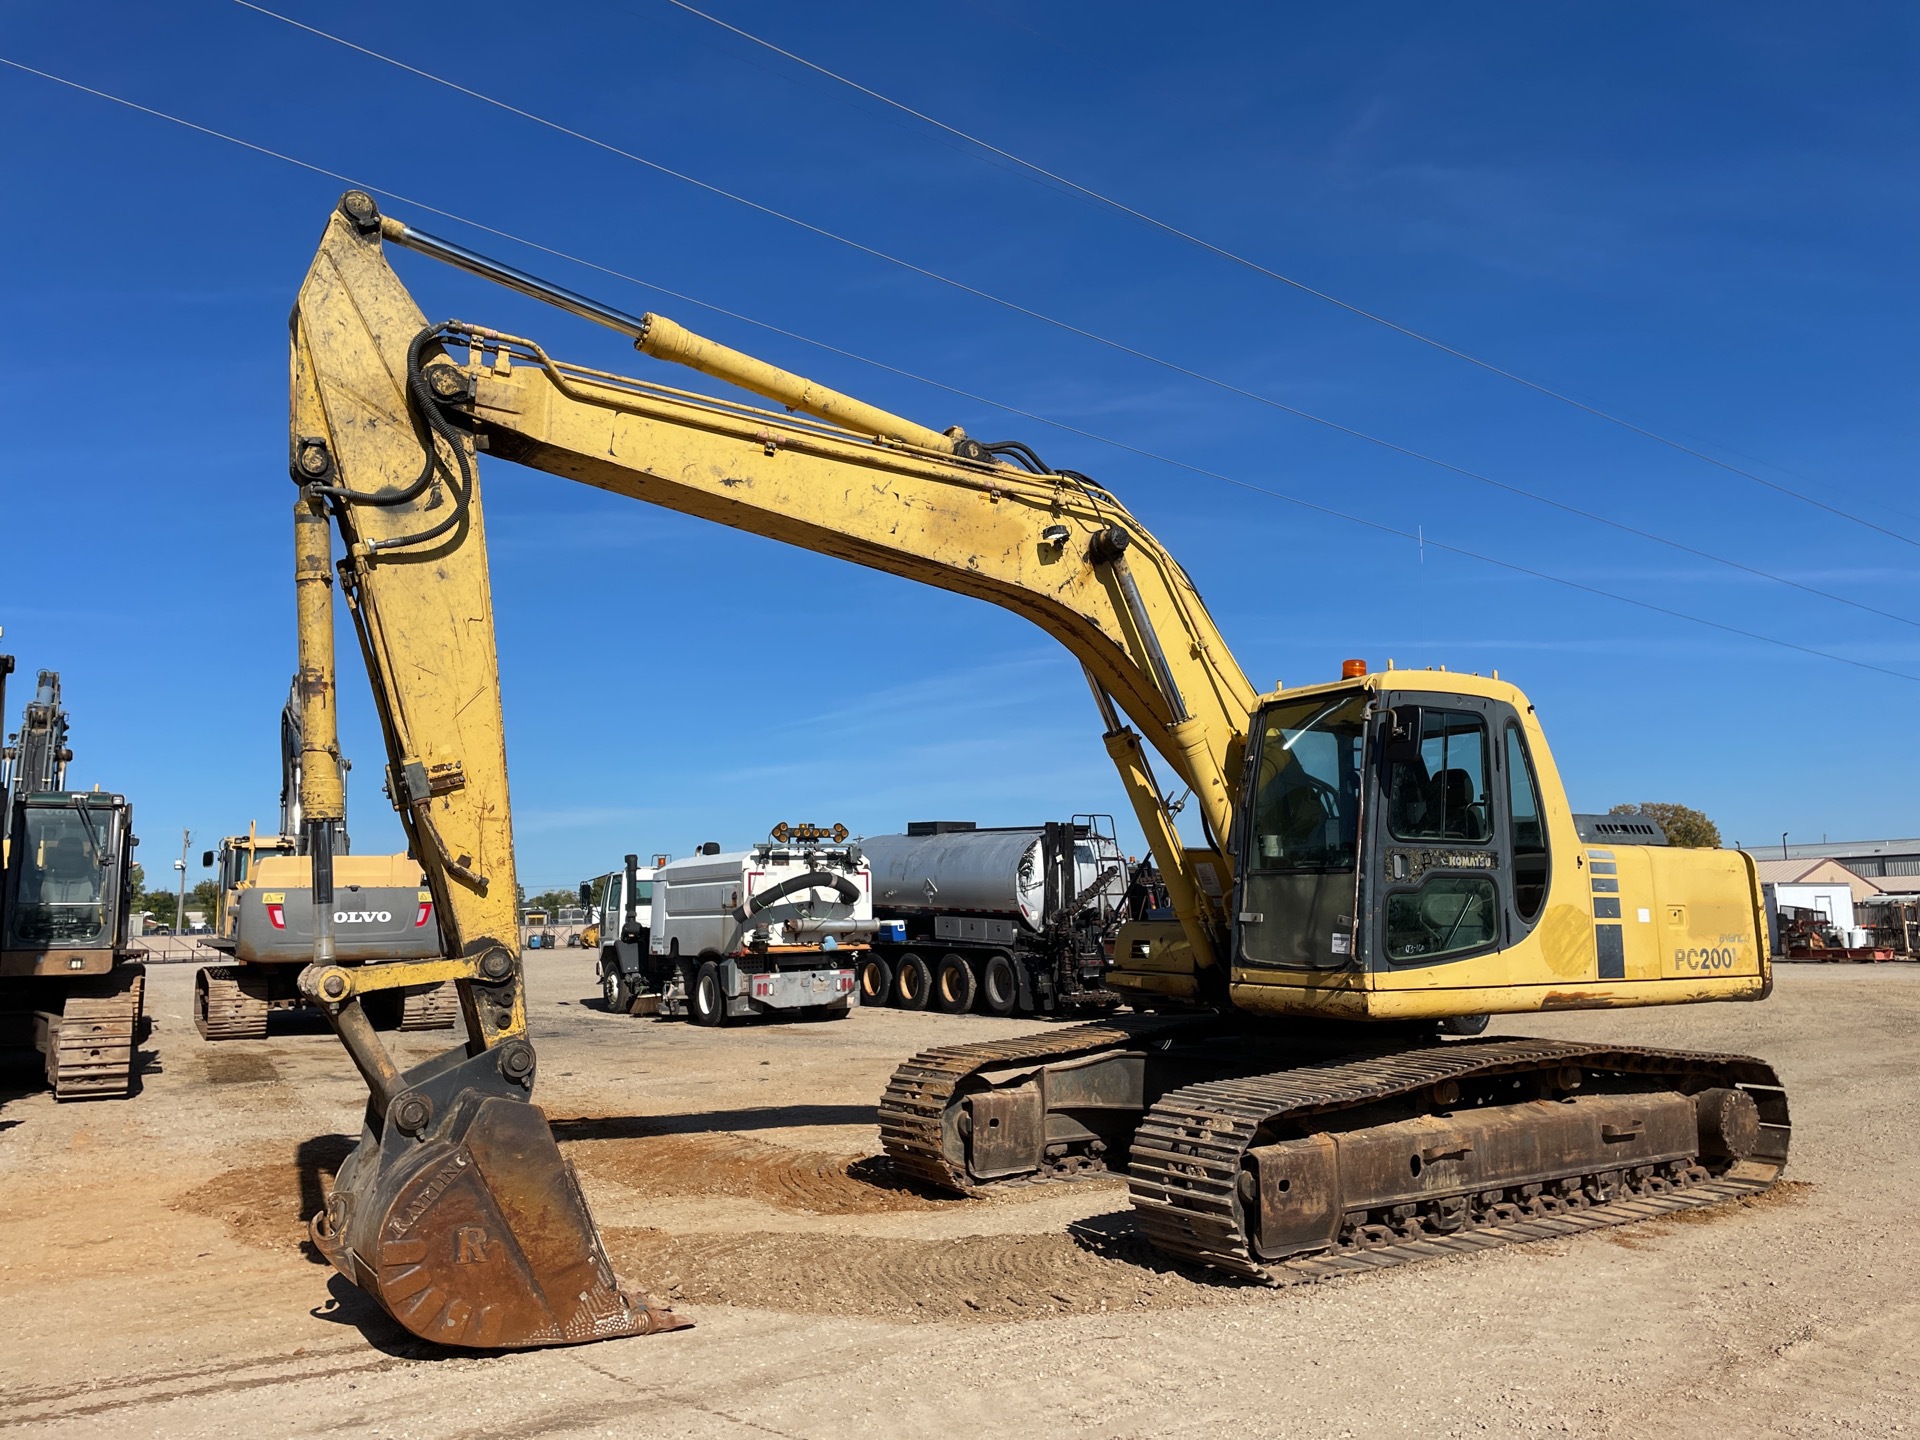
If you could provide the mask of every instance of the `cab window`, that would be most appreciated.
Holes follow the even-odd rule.
[[[1417,750],[1411,757],[1394,762],[1388,784],[1387,816],[1390,833],[1399,840],[1484,842],[1492,837],[1492,821],[1489,801],[1487,732],[1482,719],[1474,713],[1422,707],[1418,712]]]
[[[1512,833],[1511,843],[1514,877],[1514,908],[1521,919],[1530,922],[1540,914],[1546,895],[1550,871],[1547,844],[1538,786],[1520,727],[1510,721],[1505,728],[1505,755]]]
[[[103,945],[110,940],[112,859],[114,818],[77,806],[26,809],[19,841],[18,888],[6,917],[8,949],[56,945],[83,947]]]
[[[1356,859],[1359,785],[1366,718],[1366,697],[1358,694],[1273,706],[1263,717],[1256,770],[1250,864],[1256,870],[1307,869],[1351,869]]]
[[[1313,969],[1343,968],[1352,962],[1358,878],[1359,824],[1371,696],[1360,690],[1275,703],[1259,713],[1251,769],[1251,816],[1241,843],[1246,874],[1236,907],[1241,960],[1246,964]]]
[[[1486,947],[1495,941],[1497,909],[1496,887],[1490,878],[1438,874],[1415,891],[1389,895],[1385,909],[1388,957],[1397,962],[1424,962]]]

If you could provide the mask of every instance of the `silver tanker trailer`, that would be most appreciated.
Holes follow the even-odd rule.
[[[976,1007],[987,1014],[1048,1013],[1111,1006],[1116,997],[1103,986],[1114,934],[1124,919],[1129,863],[1117,844],[1111,816],[1082,815],[1064,823],[986,829],[965,821],[913,822],[904,834],[865,837],[860,843],[872,870],[874,916],[881,926],[859,970],[861,1003],[960,1013]]]

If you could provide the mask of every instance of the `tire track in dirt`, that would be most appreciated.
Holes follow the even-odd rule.
[[[807,1234],[777,1235],[671,1234],[650,1228],[616,1227],[604,1232],[610,1254],[625,1281],[676,1303],[736,1305],[795,1313],[949,1321],[1002,1322],[1092,1313],[1170,1309],[1243,1302],[1256,1292],[1238,1283],[1198,1277],[1135,1256],[1123,1247],[1090,1249],[1066,1234],[966,1236],[929,1241]]]

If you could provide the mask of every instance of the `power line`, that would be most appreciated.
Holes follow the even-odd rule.
[[[1896,623],[1920,629],[1920,622],[1605,516],[1308,411],[960,281],[679,171],[653,160],[352,41],[245,0],[233,0],[236,4],[338,45],[726,199],[1013,312],[1139,360],[1398,455],[1673,550]],[[1920,548],[1920,543],[1888,531],[1893,537]]]
[[[533,250],[894,375],[1108,447],[1390,536],[1430,546],[1514,573],[1732,635],[1918,684],[1920,676],[1695,615],[1539,570],[1246,481],[1011,405],[752,317],[415,198],[0,55],[0,64],[350,186],[361,188]]]
[[[1190,232],[980,138],[680,0],[664,0],[668,4],[1019,167],[1160,232],[1384,328],[1620,428],[1860,526],[1911,544],[1920,544],[1906,536],[1859,515],[1772,480],[1496,364],[1467,351],[1357,305]]]

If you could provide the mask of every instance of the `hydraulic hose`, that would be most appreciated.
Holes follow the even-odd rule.
[[[833,888],[842,903],[852,904],[860,897],[860,888],[848,878],[823,871],[812,871],[786,880],[768,888],[739,905],[732,911],[732,918],[743,925],[781,900],[798,891],[819,888]]]
[[[363,492],[340,486],[310,485],[311,490],[350,505],[395,506],[412,502],[430,487],[441,466],[434,439],[444,440],[454,457],[459,477],[450,484],[455,501],[451,513],[436,524],[422,531],[368,543],[369,553],[414,546],[435,539],[456,527],[465,517],[474,479],[461,435],[445,417],[427,381],[423,363],[424,349],[448,331],[448,324],[426,326],[410,341],[407,358],[407,394],[413,408],[427,427],[426,454],[421,473],[410,483],[398,489]]]

